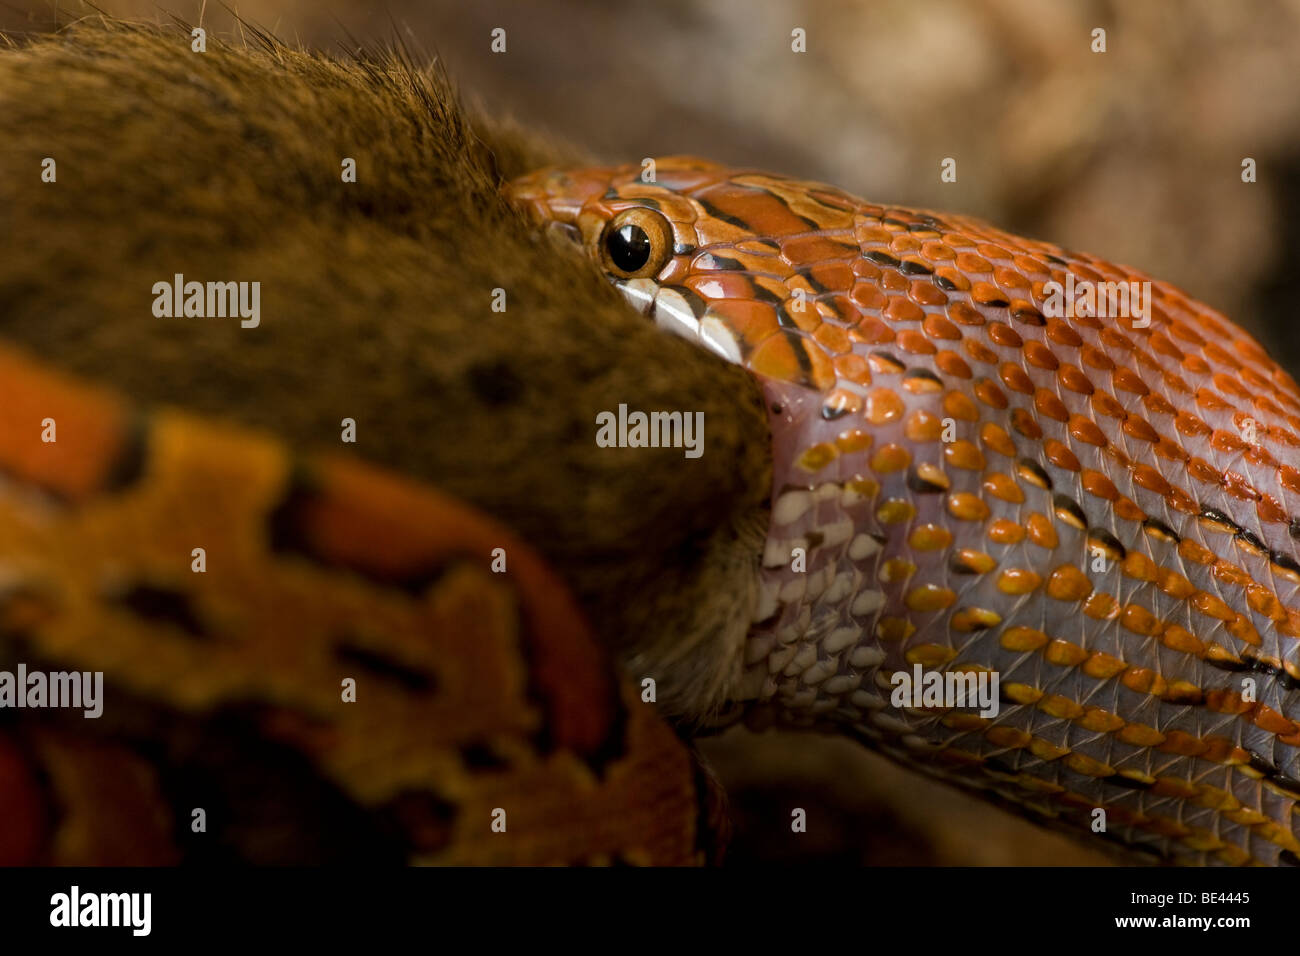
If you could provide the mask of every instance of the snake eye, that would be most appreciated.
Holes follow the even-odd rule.
[[[637,207],[621,211],[605,226],[599,241],[599,253],[606,269],[620,278],[637,278],[654,276],[663,268],[672,252],[672,232],[667,220],[659,213],[645,207]]]

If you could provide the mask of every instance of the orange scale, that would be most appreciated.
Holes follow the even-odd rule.
[[[899,348],[912,354],[925,355],[934,355],[937,351],[936,347],[927,339],[923,333],[912,330],[906,330],[898,333],[897,340]]]
[[[1162,415],[1173,416],[1177,414],[1177,408],[1162,396],[1152,393],[1143,396],[1142,404],[1152,415]]]
[[[1205,388],[1201,388],[1196,390],[1195,396],[1197,405],[1208,410],[1213,412],[1228,411],[1232,410],[1231,405],[1223,400],[1224,399]]]
[[[1099,282],[1103,280],[1103,276],[1098,271],[1083,263],[1077,261],[1071,265],[1071,271],[1076,275],[1076,284],[1078,279],[1084,279],[1090,282]]]
[[[749,277],[735,272],[718,271],[720,272],[693,272],[681,284],[708,300],[752,300],[754,295],[754,286]]]
[[[1111,328],[1104,328],[1100,334],[1100,339],[1103,344],[1111,348],[1122,351],[1131,352],[1135,351],[1136,347],[1130,339],[1115,329]]]
[[[1120,497],[1119,491],[1110,479],[1100,472],[1089,469],[1084,469],[1081,474],[1081,483],[1085,491],[1094,496],[1112,502],[1117,501]]]
[[[1244,367],[1241,362],[1228,353],[1216,342],[1210,342],[1205,349],[1205,354],[1213,361],[1227,366],[1237,372],[1243,371]],[[1234,337],[1221,327],[1216,327],[1215,332],[1224,341],[1230,340]]]
[[[1245,380],[1258,391],[1263,390],[1272,390],[1273,384],[1267,378],[1257,372],[1252,368],[1244,368],[1241,373],[1244,380]]]
[[[950,287],[949,291],[969,292],[972,284],[966,274],[951,267],[945,266],[935,270],[935,276],[942,279]]]
[[[994,497],[1007,502],[1020,504],[1025,501],[1024,492],[1011,476],[1003,473],[993,473],[985,477],[982,487],[985,492]]]
[[[1148,515],[1129,498],[1122,496],[1114,503],[1113,508],[1115,514],[1124,520],[1139,523],[1147,520]]]
[[[870,447],[873,441],[872,435],[859,429],[849,429],[840,433],[835,440],[835,444],[841,453],[851,454],[863,451]]]
[[[986,423],[980,429],[980,438],[985,447],[1007,458],[1016,456],[1016,446],[1006,431],[992,423]]]
[[[1263,492],[1256,506],[1257,514],[1264,522],[1281,522],[1289,520],[1289,515],[1285,508],[1273,497]]]
[[[1105,447],[1109,444],[1106,436],[1096,424],[1091,420],[1082,416],[1076,415],[1070,418],[1067,428],[1071,436],[1079,441],[1098,447]]]
[[[1012,412],[1011,422],[1014,429],[1021,434],[1030,439],[1036,441],[1042,438],[1043,434],[1042,428],[1034,418],[1025,408],[1014,408]]]
[[[845,327],[856,322],[860,314],[856,307],[845,297],[838,294],[817,299],[814,303],[814,309],[824,322],[830,322],[841,327]]]
[[[1235,377],[1224,373],[1212,375],[1211,381],[1217,389],[1240,399],[1248,401],[1252,399],[1252,393],[1239,383]]]
[[[807,342],[788,330],[782,330],[782,334],[770,336],[757,347],[748,359],[747,367],[755,373],[775,380],[796,383],[810,382],[816,389],[825,390],[835,382],[835,373],[830,359],[821,348],[813,343]]]
[[[992,272],[993,266],[988,260],[977,254],[962,251],[956,258],[956,267],[964,273],[973,273],[980,274]]]
[[[964,379],[969,379],[973,376],[973,372],[968,364],[957,353],[947,350],[938,352],[934,360],[938,369],[948,375]]]
[[[1131,370],[1126,368],[1118,368],[1111,379],[1116,390],[1128,392],[1141,396],[1150,395],[1150,390],[1141,377]]]
[[[751,280],[757,288],[769,294],[772,299],[778,301],[785,301],[790,295],[784,279],[777,277],[764,275],[751,277]]]
[[[1049,462],[1056,466],[1074,472],[1078,472],[1082,469],[1078,459],[1068,447],[1053,439],[1049,439],[1043,444],[1044,452]]]
[[[933,339],[956,341],[962,339],[962,333],[955,325],[945,318],[937,314],[926,315],[922,328],[926,335]]]
[[[1007,250],[1000,246],[989,243],[982,243],[976,245],[976,251],[982,256],[990,260],[1009,260],[1011,255]]]
[[[1072,364],[1067,364],[1058,369],[1057,378],[1066,389],[1080,394],[1091,395],[1095,392],[1095,387],[1092,382],[1082,370]]]
[[[855,255],[855,251],[844,245],[822,236],[797,236],[783,239],[779,243],[781,256],[785,261],[794,266],[815,265],[836,260],[846,260]]]
[[[811,279],[826,291],[831,292],[848,292],[855,286],[856,278],[852,270],[845,262],[828,262],[812,266],[809,272]]]
[[[1202,483],[1218,485],[1221,478],[1220,472],[1203,459],[1196,457],[1191,457],[1188,461],[1186,466],[1189,473],[1194,479]]]
[[[1222,486],[1227,493],[1243,501],[1256,501],[1260,494],[1253,486],[1245,476],[1230,470],[1224,472]]]
[[[841,355],[850,351],[852,347],[852,341],[847,330],[839,326],[824,322],[816,330],[813,334],[814,339],[833,355]]]
[[[903,388],[911,394],[916,395],[931,394],[941,392],[943,388],[942,382],[938,380],[920,376],[910,376],[903,381]]]
[[[878,320],[873,318],[863,318],[850,333],[854,339],[868,345],[881,345],[893,343],[895,337],[895,332]]]
[[[1023,344],[1023,340],[1019,334],[1007,324],[1002,322],[992,322],[985,328],[989,338],[993,343],[1001,346],[1019,349]]]
[[[1003,383],[1011,390],[1024,394],[1032,394],[1034,390],[1033,383],[1023,369],[1013,363],[1007,362],[1001,365],[999,369],[999,376]]]
[[[975,422],[979,420],[979,409],[968,396],[960,392],[951,391],[944,397],[943,410],[949,416],[963,421]]]
[[[1056,394],[1044,388],[1039,388],[1034,392],[1035,408],[1042,417],[1065,423],[1069,418],[1069,412],[1066,406]]]
[[[827,394],[823,402],[823,414],[828,414],[833,417],[840,417],[844,415],[855,415],[861,411],[864,403],[862,397],[856,393],[840,388],[835,388]]]
[[[841,378],[862,385],[869,385],[872,379],[866,359],[862,356],[851,353],[834,356],[833,363],[836,373]]]
[[[1124,433],[1133,438],[1154,444],[1159,442],[1161,436],[1150,424],[1140,417],[1135,415],[1129,415],[1124,420],[1122,427]],[[1123,413],[1119,406],[1111,400],[1117,410],[1117,416]]]
[[[976,282],[971,289],[971,296],[976,303],[987,306],[1001,308],[1009,305],[1009,301],[1006,295],[996,286],[986,282]]]
[[[710,309],[744,344],[748,350],[754,349],[767,339],[781,330],[775,308],[767,303],[750,300],[726,299],[710,303]]]
[[[904,428],[904,435],[910,441],[917,443],[936,441],[941,441],[943,430],[942,419],[922,409],[917,409],[908,418]],[[949,445],[945,449],[953,447]]]
[[[873,283],[859,281],[853,287],[849,297],[859,307],[872,311],[878,311],[883,310],[890,300],[879,287]]]
[[[869,463],[872,470],[881,474],[888,474],[903,471],[911,464],[912,458],[911,452],[903,446],[896,443],[891,443],[881,446],[872,456]]]
[[[1138,486],[1162,496],[1168,497],[1173,487],[1152,467],[1144,465],[1139,465],[1134,469],[1133,480]]]
[[[747,365],[754,373],[779,381],[798,382],[802,377],[802,367],[796,350],[802,348],[797,339],[794,343],[788,334],[770,336],[757,347],[750,356]]]
[[[805,342],[805,350],[811,366],[809,373],[809,378],[815,388],[825,391],[835,384],[836,376],[831,356],[822,348],[812,342]]]
[[[913,302],[906,298],[899,296],[890,298],[882,314],[884,318],[891,322],[919,322],[925,318],[925,312]]]
[[[955,259],[956,254],[952,247],[938,240],[930,240],[923,243],[921,247],[921,254],[930,261],[943,261]]]
[[[998,544],[1007,546],[1020,543],[1026,536],[1026,529],[1008,519],[998,519],[990,524],[986,532],[988,538]]]
[[[1080,352],[1080,359],[1084,365],[1103,371],[1112,371],[1116,368],[1115,364],[1105,352],[1095,346],[1087,345]]]
[[[1191,515],[1197,515],[1200,511],[1199,504],[1184,491],[1180,489],[1174,488],[1164,496],[1168,506],[1184,514]],[[1120,513],[1118,505],[1115,512]]]
[[[895,234],[889,230],[877,225],[867,225],[859,222],[855,227],[855,237],[861,245],[871,244],[888,245]]]
[[[920,305],[939,306],[946,305],[950,299],[945,293],[931,282],[917,279],[910,284],[908,294],[913,301]]]
[[[1157,332],[1150,336],[1147,343],[1149,348],[1158,355],[1163,355],[1172,359],[1176,362],[1180,362],[1185,358],[1185,354],[1166,337],[1161,333]]]
[[[1012,257],[1012,262],[1014,266],[1022,272],[1034,275],[1041,275],[1045,276],[1050,272],[1047,263],[1033,257],[1021,254],[1018,254]]]
[[[904,409],[903,400],[889,388],[875,388],[867,397],[866,411],[865,416],[870,423],[879,425],[899,420],[902,416]]]
[[[1006,292],[1018,289],[1029,289],[1030,281],[1018,271],[1010,268],[999,266],[993,270],[993,281]]]
[[[969,338],[964,341],[964,346],[967,353],[973,361],[989,364],[993,364],[997,362],[998,358],[997,354],[976,340]]]
[[[1034,512],[1029,515],[1026,522],[1030,540],[1037,546],[1047,549],[1053,549],[1058,546],[1059,540],[1050,518],[1040,512]]]
[[[1068,347],[1077,348],[1083,345],[1083,340],[1076,330],[1061,319],[1052,318],[1047,321],[1047,337],[1056,344]]]
[[[986,322],[985,317],[966,302],[952,302],[947,306],[946,313],[949,319],[958,324],[973,326],[983,326]]]
[[[982,403],[999,410],[1005,410],[1009,403],[1005,394],[995,383],[988,379],[984,379],[976,383],[974,390],[975,395]]]
[[[1203,349],[1207,343],[1205,339],[1194,330],[1181,321],[1170,321],[1169,330],[1172,337],[1186,343],[1193,345],[1199,349]]]
[[[890,270],[883,272],[880,281],[881,287],[887,291],[894,292],[905,292],[908,287],[908,279],[899,272]]]
[[[808,223],[792,210],[789,204],[777,196],[765,190],[748,187],[728,180],[700,189],[695,195],[696,200],[709,206],[726,216],[744,222],[749,232],[774,238],[797,235],[808,231]]]
[[[1209,436],[1213,430],[1205,423],[1195,416],[1185,411],[1179,411],[1176,416],[1174,424],[1179,433],[1195,438],[1201,438]]]
[[[860,257],[852,261],[851,268],[854,274],[860,278],[875,281],[879,280],[882,274],[880,268],[869,260]]]
[[[1084,601],[1083,612],[1088,616],[1098,620],[1112,620],[1119,616],[1121,609],[1119,602],[1111,595],[1100,592],[1095,592]]]
[[[1028,341],[1023,348],[1023,353],[1027,362],[1037,368],[1049,371],[1056,371],[1060,365],[1059,360],[1051,350],[1043,343],[1039,341]]]
[[[921,243],[912,236],[907,234],[901,234],[895,236],[890,243],[890,252],[897,257],[917,252],[920,248]]]

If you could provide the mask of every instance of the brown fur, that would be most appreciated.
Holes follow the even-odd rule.
[[[0,262],[0,335],[53,364],[115,387],[141,403],[177,405],[273,430],[297,446],[344,450],[428,481],[473,502],[517,529],[569,580],[601,635],[622,654],[634,678],[657,677],[661,703],[694,716],[714,706],[738,665],[769,489],[768,433],[758,389],[745,372],[648,326],[587,264],[537,240],[497,193],[502,179],[571,155],[538,144],[518,127],[469,118],[444,77],[387,53],[349,63],[292,50],[266,37],[260,49],[209,39],[207,54],[192,53],[187,30],[132,27],[104,20],[0,52],[0,227],[7,240]],[[607,450],[595,446],[595,415],[623,403],[638,409],[705,412],[705,455],[692,462],[678,449]],[[151,285],[178,272],[190,279],[262,281],[262,326],[244,331],[236,319],[155,318]],[[40,183],[40,162],[48,155],[58,162],[58,183]],[[358,421],[358,444],[338,442],[343,417]],[[340,182],[340,161],[357,159],[358,183]],[[491,293],[505,288],[509,310],[492,313]]]

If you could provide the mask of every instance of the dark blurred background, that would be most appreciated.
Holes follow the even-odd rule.
[[[859,0],[664,0],[603,4],[564,0],[239,0],[238,15],[290,41],[327,52],[401,39],[418,58],[440,57],[472,103],[494,114],[508,114],[613,161],[684,152],[828,181],[871,199],[978,214],[1010,229],[1132,265],[1179,285],[1249,329],[1294,374],[1300,367],[1300,337],[1292,334],[1295,264],[1300,240],[1300,0],[1150,0]],[[733,860],[905,863],[1081,863],[1103,858],[887,764],[845,741],[734,733],[704,744],[734,799],[738,831]],[[175,16],[221,33],[240,31],[228,8],[201,0],[102,0],[96,6],[116,16],[154,20]],[[0,0],[0,29],[15,35],[54,29],[95,11],[71,0]],[[807,807],[815,825],[805,838],[790,838],[789,806]],[[956,159],[958,182],[940,182],[940,162]],[[1258,162],[1258,183],[1240,181],[1245,156]],[[791,52],[793,29],[806,30],[807,53]],[[506,30],[506,53],[491,52],[491,31]],[[1106,53],[1092,52],[1095,28],[1106,30]]]

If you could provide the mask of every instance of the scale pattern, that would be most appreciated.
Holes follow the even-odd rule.
[[[979,788],[1050,820],[1091,828],[1101,807],[1110,839],[1179,863],[1300,863],[1294,802],[1300,797],[1300,720],[1295,642],[1299,636],[1300,394],[1292,381],[1240,327],[1168,284],[1085,254],[1011,235],[973,219],[871,204],[824,185],[684,157],[644,166],[540,171],[510,185],[511,195],[535,217],[568,227],[595,254],[610,220],[638,206],[665,218],[672,252],[652,278],[611,278],[646,315],[753,371],[768,397],[776,462],[769,536],[758,570],[761,596],[733,692],[755,725],[771,722],[844,731],[947,779]],[[894,707],[891,676],[920,664],[925,670],[999,674],[1000,713],[984,718],[971,707]],[[1049,282],[1151,282],[1150,320],[1065,314],[1051,304]]]

